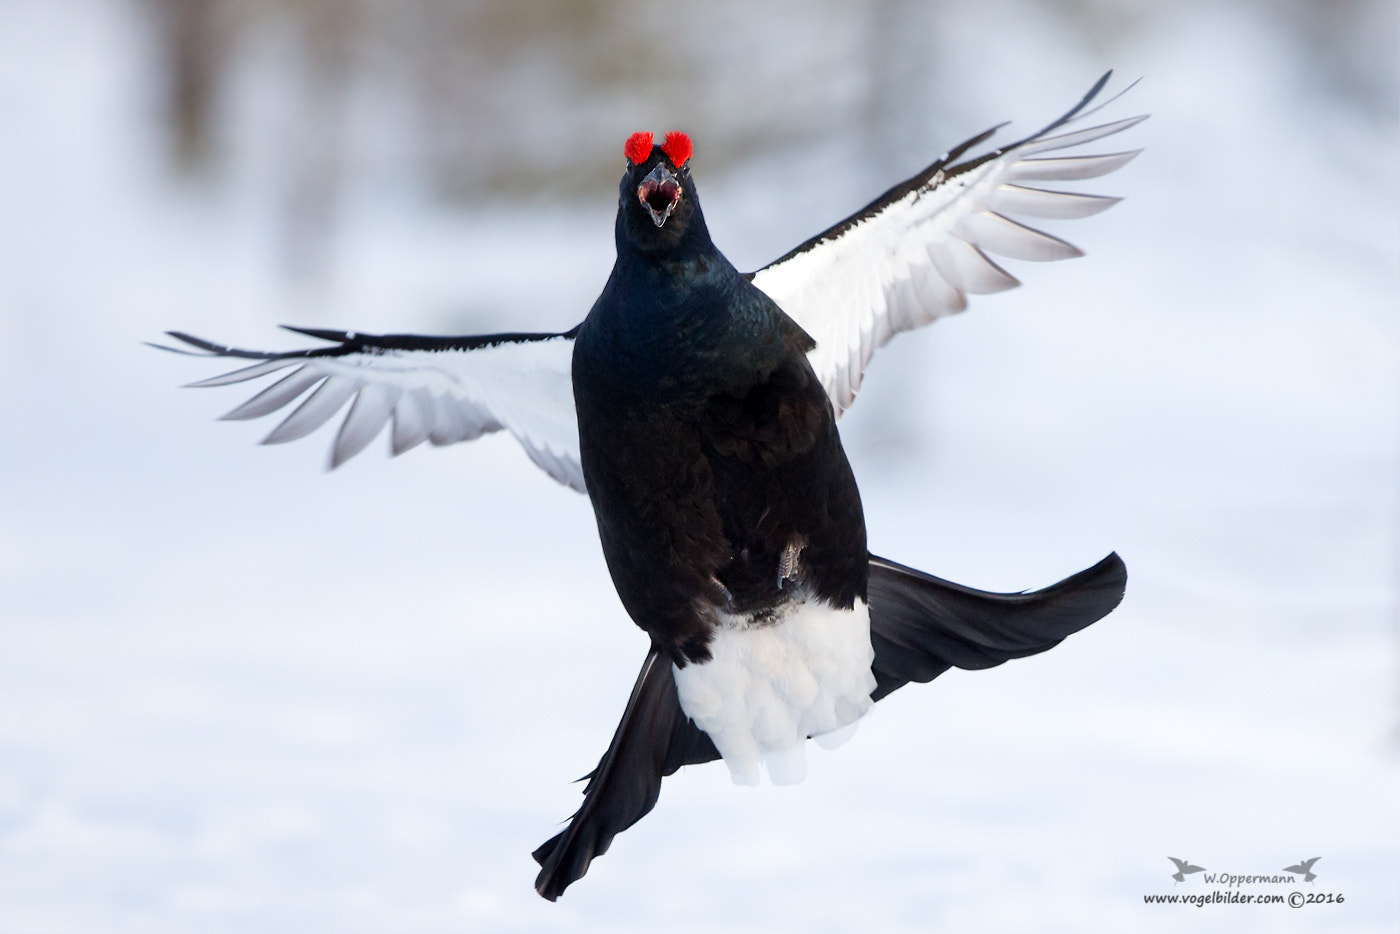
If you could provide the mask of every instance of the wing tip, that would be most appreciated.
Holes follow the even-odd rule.
[[[343,344],[352,341],[358,336],[358,332],[318,328],[309,328],[285,324],[279,324],[278,328],[333,343],[339,343]]]
[[[159,350],[183,355],[200,356],[206,356],[203,354],[196,354],[190,351],[179,348],[169,346],[151,341],[140,341],[142,345]]]
[[[211,355],[220,355],[231,348],[221,345],[187,333],[174,330],[168,330],[163,333],[169,337],[191,346],[195,347]],[[172,348],[147,342],[149,346],[178,353],[191,354],[190,351],[179,348]]]

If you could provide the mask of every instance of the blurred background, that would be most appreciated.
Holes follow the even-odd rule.
[[[1400,921],[1400,145],[1397,5],[1391,0],[1055,0],[657,3],[646,0],[0,0],[0,748],[0,931],[490,931],[1394,931]],[[1118,549],[1131,573],[1121,610],[1045,655],[898,691],[838,753],[811,752],[811,777],[799,788],[736,789],[714,763],[667,779],[657,811],[627,833],[556,906],[534,896],[531,853],[578,805],[577,779],[606,747],[646,647],[611,592],[586,502],[536,471],[508,437],[388,459],[374,449],[327,475],[328,430],[285,448],[255,446],[271,425],[215,423],[246,391],[175,389],[216,369],[141,346],[171,328],[257,348],[298,346],[276,323],[381,331],[559,330],[580,321],[608,275],[622,141],[635,130],[688,130],[712,234],[740,269],[763,265],[972,134],[1009,118],[1024,133],[1059,115],[1111,66],[1116,89],[1143,77],[1104,117],[1154,116],[1102,150],[1146,146],[1144,156],[1085,189],[1128,199],[1105,215],[1052,228],[1089,252],[1075,263],[1012,267],[1025,285],[881,350],[842,429],[866,502],[873,550],[977,588],[1042,587]],[[1144,894],[1207,892],[1199,874],[1174,887],[1168,855],[1220,872],[1261,875],[1318,855],[1316,891],[1345,895],[1344,905],[1145,906]]]

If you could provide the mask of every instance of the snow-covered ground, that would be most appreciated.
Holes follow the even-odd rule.
[[[578,804],[577,779],[605,748],[646,647],[607,582],[586,501],[539,474],[507,437],[390,460],[371,451],[332,474],[322,472],[328,432],[288,447],[256,447],[268,425],[215,423],[239,392],[175,390],[211,368],[140,346],[170,327],[257,346],[280,341],[277,320],[372,330],[442,330],[466,306],[495,328],[568,326],[585,312],[611,264],[611,188],[577,207],[460,214],[384,199],[348,208],[332,274],[316,289],[281,280],[256,206],[172,195],[151,152],[142,40],[118,3],[21,1],[0,6],[0,770],[0,932],[834,931],[1394,931],[1400,921],[1399,683],[1400,192],[1395,121],[1369,122],[1313,93],[1287,43],[1252,6],[1190,5],[1111,64],[1148,78],[1114,112],[1155,114],[1132,137],[1149,152],[1093,189],[1129,198],[1104,216],[1056,228],[1090,252],[1083,261],[1015,269],[1027,285],[882,350],[843,429],[864,492],[875,551],[972,586],[1010,590],[1047,584],[1118,549],[1131,571],[1122,609],[1046,655],[905,689],[880,704],[846,747],[810,755],[811,776],[798,788],[734,788],[721,765],[691,768],[665,782],[660,804],[553,906],[534,895],[531,853]],[[798,203],[775,204],[768,164],[701,184],[715,237],[743,267],[765,262],[873,192],[830,176],[835,155],[790,162]],[[1021,39],[1004,55],[1021,65],[977,90],[979,118],[945,133],[947,143],[1002,118],[1034,126],[1076,98],[1103,62],[1059,58],[1039,81]],[[1316,883],[1243,890],[1342,894],[1346,902],[1301,907],[1144,905],[1144,894],[1208,892],[1202,873],[1174,885],[1169,855],[1224,873],[1261,874],[1319,855]]]

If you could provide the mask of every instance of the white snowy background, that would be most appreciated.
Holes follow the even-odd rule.
[[[490,113],[537,114],[548,144],[520,144],[525,179],[471,180],[452,198],[421,182],[416,113],[383,69],[350,81],[328,126],[345,138],[327,211],[297,230],[295,177],[282,170],[323,131],[315,81],[299,77],[292,26],[271,16],[227,57],[212,170],[171,170],[154,0],[4,0],[0,15],[0,932],[870,931],[1067,932],[1182,931],[1394,932],[1400,924],[1400,552],[1400,203],[1393,3],[886,4],[909,73],[871,68],[868,23],[841,4],[719,4],[704,16],[623,6],[684,33],[688,82],[645,104],[618,92],[582,113],[524,65],[474,94],[500,98]],[[537,472],[508,437],[387,459],[378,446],[327,475],[328,430],[293,446],[257,447],[270,424],[216,423],[246,391],[177,389],[214,368],[141,346],[169,327],[252,346],[295,346],[275,323],[429,332],[565,328],[583,316],[611,266],[616,150],[633,129],[692,129],[697,177],[714,237],[742,269],[760,266],[969,134],[1006,118],[1032,129],[1067,107],[1108,66],[1143,80],[1111,112],[1154,114],[1125,141],[1148,152],[1087,190],[1128,196],[1104,216],[1057,226],[1088,258],[1013,270],[1026,284],[882,350],[844,427],[876,552],[969,585],[1008,591],[1046,585],[1118,549],[1131,573],[1121,609],[1045,655],[898,691],[836,752],[811,751],[811,776],[799,788],[735,788],[717,763],[668,778],[659,804],[553,906],[534,895],[532,851],[577,807],[580,777],[606,746],[647,646],[611,592],[586,501]],[[1174,887],[1168,855],[1223,873],[1269,873],[1318,855],[1316,884],[1245,889],[1341,893],[1344,905],[1149,907],[1144,894],[1206,892],[1199,874]],[[569,176],[576,147],[608,168]]]

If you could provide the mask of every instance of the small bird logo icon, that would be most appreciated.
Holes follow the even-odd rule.
[[[1316,878],[1316,874],[1311,871],[1313,865],[1317,862],[1320,857],[1315,857],[1285,868],[1284,870],[1291,873],[1304,875],[1304,881],[1311,883]]]
[[[1168,857],[1176,866],[1178,871],[1172,875],[1178,883],[1184,881],[1185,875],[1197,872],[1203,871],[1204,867],[1196,866],[1191,864],[1187,861],[1172,857]]]

